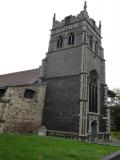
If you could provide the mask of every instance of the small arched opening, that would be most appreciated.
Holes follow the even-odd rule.
[[[92,50],[93,47],[93,36],[90,36],[89,41],[89,45]]]
[[[97,41],[95,43],[95,51],[97,55],[98,53],[99,45]]]
[[[91,124],[91,141],[95,141],[97,137],[97,122],[95,121],[94,120]]]
[[[60,35],[57,40],[57,48],[62,48],[63,44],[63,39]]]
[[[74,42],[75,38],[74,33],[70,33],[70,35],[68,37],[68,45],[74,45]]]

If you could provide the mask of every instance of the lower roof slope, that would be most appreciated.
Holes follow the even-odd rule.
[[[0,76],[0,87],[9,86],[16,86],[27,85],[32,84],[37,80],[39,79],[40,75],[40,68],[36,68],[36,69],[29,70],[17,72],[7,74],[1,75]]]

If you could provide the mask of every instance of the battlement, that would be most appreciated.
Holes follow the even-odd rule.
[[[84,19],[89,19],[88,13],[83,11],[81,13],[76,16],[72,16],[72,15],[65,17],[63,20],[59,21],[55,19],[53,19],[53,29],[59,28],[65,26],[66,26],[73,23],[78,22]]]
[[[66,17],[62,20],[60,21],[56,20],[56,14],[54,14],[53,21],[53,23],[52,30],[56,30],[56,29],[71,25],[76,23],[76,24],[80,22],[81,21],[86,20],[91,27],[101,35],[101,23],[100,21],[99,26],[97,26],[95,21],[91,18],[89,16],[87,10],[87,6],[85,2],[84,6],[84,10],[80,12],[77,16],[70,15]],[[76,26],[78,26],[77,24]]]

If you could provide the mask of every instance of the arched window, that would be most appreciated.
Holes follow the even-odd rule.
[[[89,44],[90,48],[93,48],[93,37],[91,35],[89,39]]]
[[[89,112],[92,112],[97,113],[98,111],[98,105],[97,107],[98,103],[98,94],[97,96],[98,88],[97,86],[99,85],[97,84],[98,76],[96,70],[92,70],[94,71],[90,72],[90,75],[89,79],[90,77],[89,81],[90,79],[89,84]]]
[[[60,36],[59,35],[57,42],[57,48],[62,48],[63,42],[63,38]]]
[[[85,31],[84,33],[84,42],[88,41],[87,40],[87,35]]]
[[[74,45],[74,42],[75,38],[74,33],[70,33],[69,37],[68,38],[68,45]]]
[[[96,55],[98,52],[99,45],[97,41],[95,43],[95,49]]]

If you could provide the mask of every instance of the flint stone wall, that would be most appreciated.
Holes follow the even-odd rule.
[[[0,103],[0,132],[11,132],[18,133],[37,133],[41,125],[42,121],[42,115],[44,104],[46,88],[46,87],[45,83],[43,86],[43,84],[38,86],[28,86],[12,87],[8,87],[4,97],[1,98]],[[35,91],[35,93],[33,99],[25,98],[24,95],[26,89],[31,89]]]

